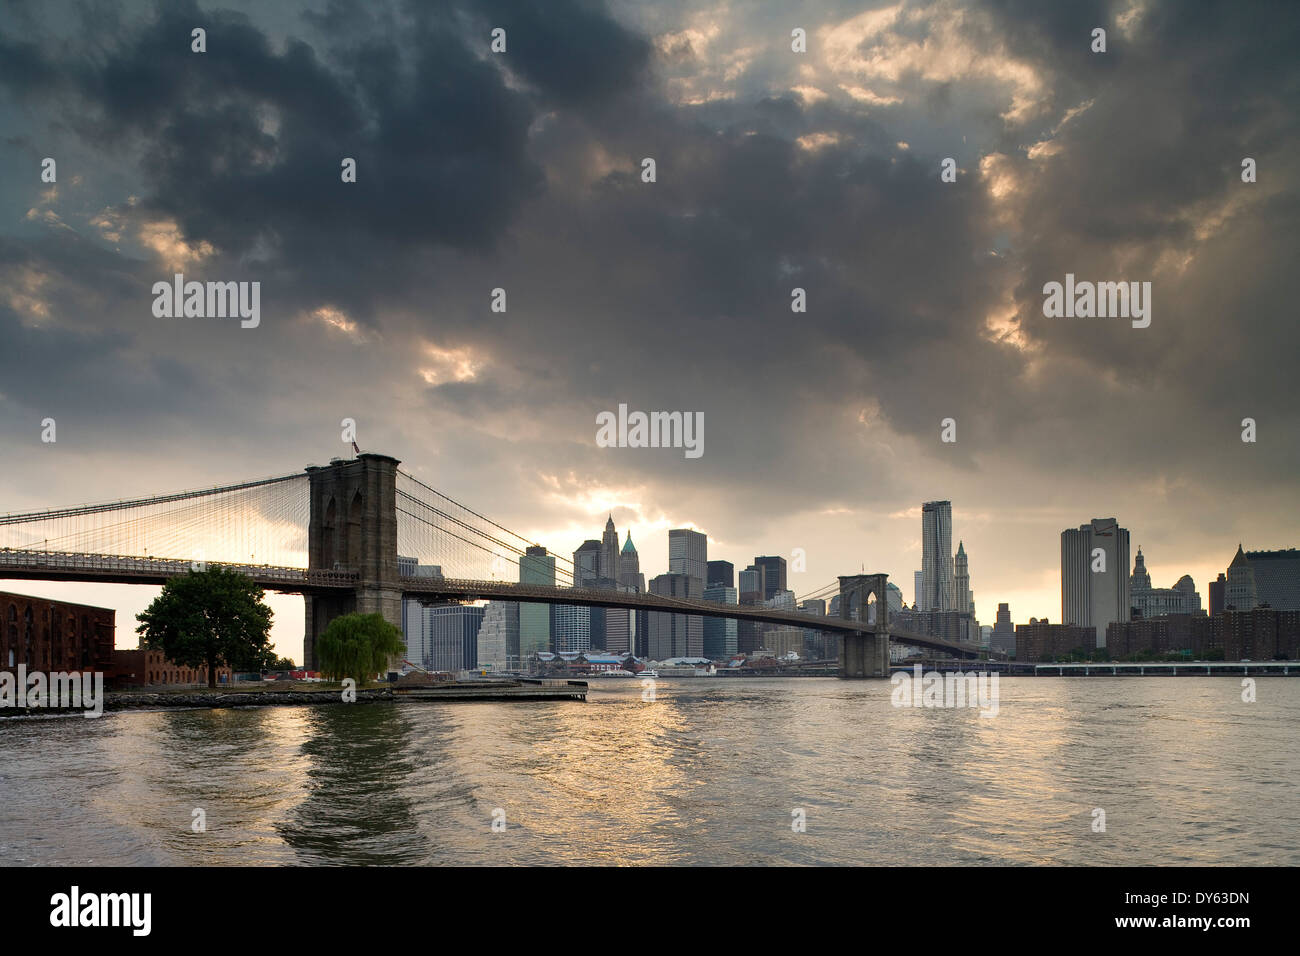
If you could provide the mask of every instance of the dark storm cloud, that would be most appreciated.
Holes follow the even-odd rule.
[[[1205,490],[1242,482],[1274,487],[1294,470],[1297,447],[1289,360],[1300,343],[1287,311],[1296,245],[1295,177],[1298,18],[1273,5],[1230,16],[1217,6],[1150,4],[1126,36],[1120,4],[989,3],[968,8],[957,62],[1024,64],[1032,108],[1006,119],[1005,79],[970,72],[934,79],[910,61],[899,68],[899,104],[865,108],[837,88],[871,82],[848,75],[802,81],[788,52],[789,16],[780,8],[722,22],[719,37],[761,49],[727,86],[712,50],[679,41],[670,55],[595,4],[326,5],[276,34],[257,17],[173,3],[112,19],[94,41],[1,35],[0,82],[37,123],[63,122],[137,178],[139,203],[102,196],[129,224],[174,217],[187,241],[215,247],[193,270],[222,277],[263,278],[276,318],[256,341],[140,321],[158,265],[137,250],[90,252],[94,240],[46,239],[25,265],[46,276],[55,319],[39,331],[4,312],[13,386],[35,408],[47,395],[83,396],[84,415],[151,422],[154,404],[206,436],[264,436],[292,460],[354,410],[370,430],[362,445],[433,459],[484,495],[534,514],[537,496],[511,491],[569,470],[594,483],[644,482],[664,499],[716,496],[718,523],[836,503],[914,500],[935,469],[964,469],[968,492],[1015,505],[1014,483],[1046,473],[1086,482],[1103,448],[1111,486],[1150,474],[1193,475]],[[707,454],[687,472],[673,455],[613,455],[592,446],[595,414],[623,402],[640,409],[704,410]],[[1041,285],[1069,271],[1091,279],[1157,278],[1153,327],[1043,319]],[[1251,473],[1202,458],[1206,431],[1235,442],[1236,422],[1249,413],[1274,416]],[[859,43],[859,55],[888,54],[893,40],[940,43],[950,6],[907,5],[897,25]],[[475,376],[417,375],[424,341],[483,360]],[[725,96],[691,105],[667,90],[665,66],[687,77],[717,74]],[[329,304],[362,327],[355,341],[297,315]],[[100,347],[145,380],[97,367],[80,393],[75,372]],[[986,320],[1009,309],[1026,349],[995,340]],[[48,383],[31,374],[67,342],[67,367]],[[1261,159],[1261,184],[1240,184],[1242,155]],[[492,26],[507,28],[509,53],[497,59],[487,49]],[[939,445],[939,420],[959,418],[959,444]],[[959,156],[959,182],[939,183],[939,160]],[[508,288],[509,312],[488,313],[488,291]],[[208,28],[208,54],[189,53],[189,30]],[[358,158],[358,183],[339,183],[341,157]],[[1089,52],[1090,30],[1108,27],[1109,53]],[[933,146],[902,148],[903,128],[919,129]],[[807,289],[809,313],[790,312],[792,287]],[[658,182],[640,182],[641,158],[656,158]],[[795,96],[791,86],[822,83],[826,98]],[[190,369],[194,394],[176,393],[177,369]],[[1252,188],[1271,198],[1256,205],[1230,206]],[[855,16],[855,4],[808,31]],[[1048,499],[1060,482],[1021,492]]]

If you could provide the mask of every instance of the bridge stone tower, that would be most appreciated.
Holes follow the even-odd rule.
[[[347,613],[380,613],[393,625],[402,627],[401,606],[402,591],[399,583],[397,557],[396,485],[398,460],[389,456],[365,453],[352,460],[333,459],[329,465],[307,467],[310,491],[309,570],[354,570],[361,576],[353,594],[305,596],[304,658],[306,668],[316,668],[315,641],[334,617]]]
[[[862,633],[842,635],[839,663],[841,678],[890,677],[888,622],[887,574],[882,574],[839,576],[840,592],[840,618],[870,625],[870,630]]]

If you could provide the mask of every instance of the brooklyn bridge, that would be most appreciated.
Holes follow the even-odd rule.
[[[335,616],[349,612],[379,613],[399,627],[404,596],[435,602],[491,600],[659,611],[799,627],[838,635],[840,676],[852,678],[889,676],[889,640],[965,658],[978,658],[980,647],[890,628],[886,574],[849,574],[798,600],[839,596],[839,615],[828,617],[796,611],[573,586],[573,569],[557,554],[556,580],[567,578],[570,586],[526,584],[498,578],[500,570],[513,567],[534,543],[400,469],[397,458],[364,453],[287,475],[149,497],[0,516],[0,578],[159,585],[171,577],[217,564],[246,574],[266,590],[303,595],[305,606],[304,654],[307,667],[315,666],[314,640]],[[403,574],[398,554],[442,567],[443,578]]]

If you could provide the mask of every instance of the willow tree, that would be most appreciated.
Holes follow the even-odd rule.
[[[316,655],[320,669],[327,679],[336,681],[351,677],[362,685],[375,674],[386,669],[390,658],[405,653],[405,644],[401,630],[388,622],[381,614],[353,614],[340,615],[334,619],[316,641]]]
[[[218,668],[260,670],[275,658],[269,635],[273,613],[263,602],[264,592],[252,579],[236,571],[214,566],[203,572],[191,572],[166,580],[160,594],[137,618],[142,647],[161,650],[168,660],[186,667],[207,667],[209,688],[215,688]]]

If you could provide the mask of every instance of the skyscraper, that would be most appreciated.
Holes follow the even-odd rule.
[[[738,621],[734,619],[703,617],[703,656],[716,660],[724,660],[738,653]],[[705,588],[703,595],[704,600],[733,605],[738,605],[738,594],[735,588],[724,584],[715,584]]]
[[[1131,597],[1129,573],[1129,533],[1113,518],[1095,518],[1088,524],[1061,532],[1062,623],[1095,628],[1096,647],[1105,647],[1106,626],[1110,623],[1130,620]]]
[[[950,501],[933,501],[922,504],[922,595],[919,609],[929,611],[957,609],[954,598],[954,580],[951,543],[952,519]]]
[[[913,605],[917,610],[921,610],[921,598],[924,589],[923,582],[923,571],[918,570],[914,572],[914,582]]]
[[[616,529],[611,514],[608,518],[600,543],[599,560],[597,569],[599,578],[612,582],[617,582],[620,568],[619,561],[620,555]]]
[[[556,653],[584,653],[591,650],[591,620],[593,608],[584,606],[564,605],[554,605],[554,645]]]
[[[734,566],[731,562],[720,560],[709,560],[707,564],[707,586],[719,585],[731,588],[735,588],[734,571]]]
[[[478,666],[498,671],[517,668],[519,664],[519,605],[514,602],[493,601],[486,605],[478,636]]]
[[[619,556],[618,586],[636,593],[647,593],[646,584],[644,576],[639,567],[639,555],[632,541],[629,530]],[[644,658],[648,653],[648,633],[647,612],[643,610],[628,611],[627,626],[627,651]],[[610,626],[607,619],[606,650],[612,652],[620,649],[616,644],[623,640],[622,634],[614,635],[610,634]]]
[[[1014,657],[1016,652],[1015,629],[1011,619],[1008,603],[999,603],[994,627],[991,638],[991,648],[1000,651]]]
[[[605,559],[602,543],[594,539],[587,539],[573,554],[574,580],[574,587],[595,587],[603,575],[602,566]]]
[[[763,570],[763,600],[770,600],[776,593],[787,589],[787,571],[786,560],[779,556],[759,556],[754,559],[754,566]]]
[[[954,583],[956,600],[956,609],[961,613],[974,614],[973,593],[970,589],[969,584],[968,556],[964,550],[964,542],[959,542],[959,547],[955,559]]]
[[[452,672],[475,668],[477,664],[477,636],[486,610],[482,607],[462,605],[425,606],[423,613],[424,641],[427,651],[424,661],[413,661],[430,670]]]
[[[669,573],[684,574],[699,580],[701,593],[708,579],[707,538],[705,534],[688,529],[671,529],[669,533]]]
[[[1227,578],[1225,595],[1226,607],[1239,611],[1251,610],[1259,604],[1254,570],[1239,543],[1239,548],[1227,570]]]
[[[703,619],[699,616],[652,611],[648,613],[648,655],[655,660],[665,660],[677,657],[687,657],[698,658],[703,656]],[[699,579],[691,575],[679,573],[669,573],[655,577],[650,583],[650,593],[672,597],[701,600],[703,589],[698,586]]]
[[[520,607],[520,657],[526,659],[539,651],[544,652],[551,650],[551,610],[548,604],[522,603]],[[555,586],[555,559],[543,546],[529,546],[520,560],[520,583]]]

